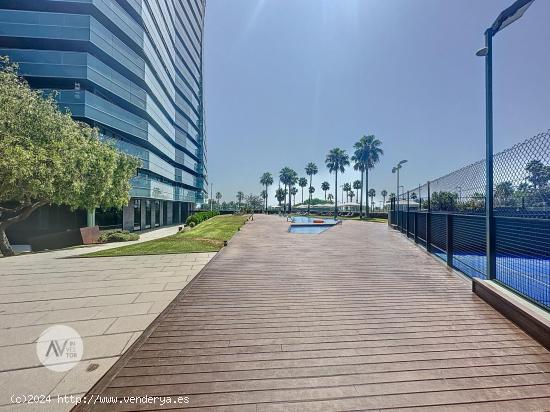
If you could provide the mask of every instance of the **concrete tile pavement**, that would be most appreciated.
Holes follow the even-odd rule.
[[[57,403],[57,395],[84,394],[131,345],[164,308],[168,305],[184,286],[194,278],[215,253],[183,254],[106,258],[75,258],[82,253],[119,246],[115,244],[17,256],[0,260],[0,388],[0,410],[41,410],[68,411],[75,405],[67,403]],[[36,354],[36,341],[42,332],[51,325],[69,325],[83,337],[84,353],[81,362],[68,372],[54,372],[42,366]],[[52,403],[39,405],[13,405],[11,395],[51,395]],[[142,242],[177,232],[176,227],[162,229],[142,235]]]

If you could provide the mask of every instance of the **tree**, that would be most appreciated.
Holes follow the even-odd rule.
[[[309,184],[310,188],[312,185],[312,176],[318,173],[318,169],[316,164],[312,162],[310,162],[306,165],[305,170],[306,174],[310,177]],[[307,212],[309,216],[310,211],[311,195],[311,191],[310,194],[309,198],[310,202],[308,202],[308,208]]]
[[[270,172],[264,172],[260,179],[260,183],[264,186],[265,186],[265,197],[262,198],[265,200],[265,209],[267,212],[268,202],[268,187],[273,184],[273,178]]]
[[[302,178],[299,178],[298,184],[302,189],[302,204],[304,203],[303,192],[304,188],[307,186],[308,182],[306,178],[304,177],[300,177]]]
[[[513,203],[514,188],[512,182],[508,181],[504,181],[496,185],[494,195],[497,205],[501,207],[511,206]]]
[[[335,173],[335,208],[334,210],[335,216],[336,219],[338,215],[337,202],[338,180],[338,172],[343,173],[345,172],[345,167],[350,164],[349,160],[349,156],[346,151],[340,148],[334,148],[327,154],[325,162],[326,165],[329,170],[329,173]]]
[[[368,195],[370,197],[371,201],[371,206],[374,205],[374,197],[376,196],[376,192],[374,188],[373,188],[369,190]]]
[[[324,181],[321,185],[321,189],[324,191],[325,199],[326,201],[327,199],[327,191],[330,190],[330,186],[329,182]]]
[[[332,193],[329,193],[328,196],[328,201],[331,202],[333,201],[334,195],[333,197]]]
[[[381,148],[381,141],[377,139],[373,134],[368,136],[362,136],[360,140],[354,145],[355,150],[354,157],[357,162],[361,163],[365,173],[365,192],[369,193],[369,170],[374,168],[375,164],[379,162],[381,154],[383,156],[383,151]],[[367,217],[369,216],[369,206],[367,201],[366,209]]]
[[[455,210],[455,206],[457,205],[458,193],[440,191],[442,192],[434,192],[431,196],[431,202],[430,200],[432,210],[447,211],[451,211]]]
[[[250,194],[245,197],[245,208],[246,212],[250,213],[254,213],[256,210],[260,210],[262,208],[263,202],[259,195]]]
[[[362,205],[362,192],[360,195],[360,191],[362,188],[362,184],[360,180],[355,180],[352,184],[353,190],[354,188],[356,192],[358,197],[360,196],[360,201]],[[361,206],[360,208],[360,213],[361,211]]]
[[[275,196],[279,204],[279,207],[281,207],[281,203],[286,199],[286,190],[282,188],[278,188],[276,191],[276,192]]]
[[[349,193],[348,191],[348,195],[351,203],[352,201],[353,203],[353,199],[355,195],[355,192],[354,191],[350,189]]]
[[[385,207],[386,203],[386,198],[388,194],[387,189],[386,191],[385,189],[381,191],[381,194],[383,198],[383,210],[384,210],[386,206]]]
[[[218,204],[218,209],[220,206],[220,201],[222,197],[222,196],[221,192],[217,192],[215,196],[216,199]]]
[[[245,196],[243,192],[239,190],[236,196],[238,209],[240,210],[241,208],[241,203],[242,203]]]
[[[291,190],[291,194],[293,198],[293,205],[295,206],[296,202],[295,204],[295,197],[298,192],[298,189],[296,187],[292,187]]]
[[[527,178],[528,181],[531,182],[533,189],[539,189],[548,185],[550,181],[550,166],[546,166],[539,160],[532,160],[526,165],[525,170],[530,174]]]
[[[292,169],[288,167],[284,167],[280,172],[280,178],[281,182],[285,185],[285,192],[289,193],[288,194],[288,208],[287,212],[291,214],[291,197],[292,193],[291,192],[292,186],[296,184],[298,180],[297,173]],[[289,191],[286,191],[287,186]]]
[[[346,201],[349,202],[349,192],[351,191],[351,187],[350,183],[345,183],[343,186],[343,191],[346,192]]]
[[[361,172],[361,177],[360,184],[361,188],[360,201],[360,209],[359,218],[362,219],[363,217],[363,202],[362,204],[363,198],[363,183],[364,179],[365,165],[362,159],[362,153],[360,149],[360,141],[354,145],[355,151],[351,159],[353,163],[354,170]],[[355,187],[355,181],[354,184]]]
[[[70,113],[60,111],[53,96],[31,89],[25,80],[18,76],[17,66],[10,63],[7,58],[0,58],[0,251],[5,256],[13,256],[14,252],[5,233],[8,227],[27,218],[40,207],[49,204],[66,205],[73,209],[120,208],[128,204],[131,179],[140,165],[139,160],[117,150],[112,142],[100,140],[98,130],[72,119]]]
[[[311,186],[310,186],[308,190],[310,196],[309,197],[308,205],[311,205],[312,203],[312,196],[315,191],[315,187]]]
[[[265,190],[262,190],[260,195],[261,199],[266,200],[268,196],[268,194],[267,190],[263,189]],[[267,202],[265,206],[265,210],[267,213]]]

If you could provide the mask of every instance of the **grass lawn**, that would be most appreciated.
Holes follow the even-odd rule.
[[[124,256],[147,255],[178,253],[211,252],[220,250],[223,246],[225,240],[229,240],[245,222],[249,217],[249,215],[223,215],[221,216],[216,216],[198,225],[194,228],[166,237],[149,241],[91,253],[83,255],[85,257],[103,257]]]
[[[367,222],[384,223],[387,224],[387,219],[381,218],[364,218],[361,220],[357,217],[349,217],[339,216],[338,218],[342,220],[354,220],[358,221]],[[312,214],[311,213],[309,217],[322,219],[333,218],[333,214],[332,216],[321,216]],[[298,215],[294,215],[292,216],[296,216]]]

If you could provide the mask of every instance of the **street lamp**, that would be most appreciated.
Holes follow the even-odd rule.
[[[396,173],[397,175],[397,197],[396,201],[397,209],[397,222],[399,226],[399,186],[400,188],[399,181],[399,171],[407,161],[408,160],[401,160],[397,165],[392,168],[392,173]]]
[[[495,230],[493,203],[493,108],[492,85],[492,38],[500,31],[512,23],[520,18],[535,0],[516,0],[513,5],[502,11],[494,22],[492,26],[485,31],[485,46],[477,51],[476,56],[485,57],[486,116],[486,200],[485,204],[486,214],[486,231],[487,277],[494,280],[496,276]]]

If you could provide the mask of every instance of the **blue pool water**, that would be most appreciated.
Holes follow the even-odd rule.
[[[327,219],[311,218],[303,216],[292,217],[292,223],[289,228],[289,233],[310,234],[318,234],[323,232],[327,230],[336,224],[337,224],[337,221],[333,219]],[[325,223],[314,223],[314,220],[323,220]]]
[[[313,223],[314,220],[322,220],[327,224],[335,224],[338,222],[334,219],[326,218],[312,218],[304,216],[294,216],[296,217],[292,217],[292,222],[295,223]]]

